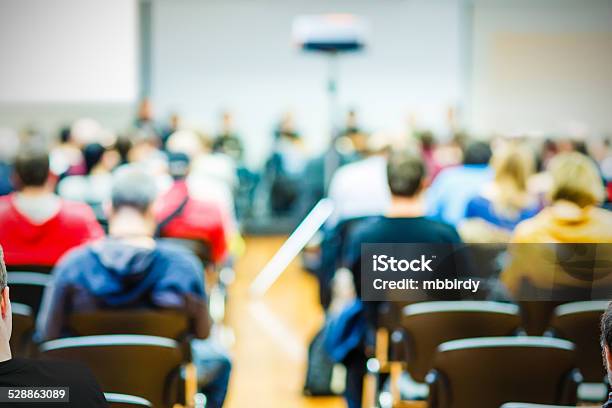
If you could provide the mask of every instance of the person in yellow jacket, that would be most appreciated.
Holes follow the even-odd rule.
[[[605,245],[612,243],[612,212],[599,207],[605,196],[603,184],[595,163],[585,155],[575,152],[559,154],[551,162],[549,168],[552,185],[549,196],[550,204],[534,217],[520,223],[515,229],[510,246],[511,261],[501,275],[501,279],[512,295],[519,300],[525,296],[523,290],[527,287],[550,293],[558,288],[580,288],[589,291],[596,287],[605,287],[612,288],[612,245]]]

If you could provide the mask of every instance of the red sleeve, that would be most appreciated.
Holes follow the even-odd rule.
[[[76,244],[79,245],[94,240],[98,239],[104,236],[104,231],[97,220],[94,212],[88,205],[81,203],[71,203],[71,207],[70,211],[74,214],[73,224],[79,225],[78,243]]]
[[[219,215],[219,222],[215,223],[214,227],[210,230],[210,241],[212,248],[212,256],[215,263],[223,261],[226,255],[228,248],[227,238],[224,223]]]

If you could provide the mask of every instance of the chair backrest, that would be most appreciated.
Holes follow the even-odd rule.
[[[38,273],[51,274],[54,267],[46,265],[6,265],[7,271],[10,272],[34,272]]]
[[[45,289],[51,280],[51,275],[43,273],[23,271],[8,272],[8,284],[10,288],[10,296],[12,301],[27,305],[32,308],[33,317],[37,315],[41,304],[43,294]]]
[[[212,263],[212,252],[211,247],[209,243],[203,240],[171,237],[166,237],[162,235],[162,237],[157,239],[160,240],[158,241],[171,243],[184,248],[190,251],[199,258],[204,265]]]
[[[35,324],[35,319],[32,313],[31,307],[20,303],[11,302],[12,314],[12,332],[10,342],[11,351],[14,356],[26,356],[28,353],[28,347],[30,343]]]
[[[480,301],[443,301],[439,302],[425,302],[409,305],[404,308],[401,324],[406,335],[405,356],[408,372],[417,381],[423,382],[427,373],[431,368],[436,349],[441,343],[456,339],[480,337],[511,336],[518,329],[520,322],[517,305],[496,302]]]
[[[529,279],[525,278],[521,280],[516,298],[520,306],[521,310],[522,325],[528,336],[541,336],[549,327],[553,314],[555,308],[561,304],[580,301],[601,300],[606,300],[611,298],[612,288],[608,283],[596,281],[591,282],[585,281],[585,285],[581,287],[575,287],[557,284],[553,287],[542,288],[535,286]]]
[[[190,332],[190,323],[187,314],[172,310],[137,310],[100,310],[93,312],[74,313],[69,316],[69,331],[75,335],[84,336],[115,334],[149,335],[168,338],[180,341]]]
[[[447,342],[440,345],[434,358],[434,370],[428,374],[430,408],[454,408],[497,407],[509,401],[522,401],[544,404],[576,404],[577,383],[582,379],[575,367],[576,357],[574,344],[565,340],[543,337],[529,337],[519,336],[466,339]]]
[[[152,408],[153,406],[150,401],[140,397],[131,395],[124,394],[110,393],[104,393],[106,400],[109,404],[109,408]]]
[[[560,337],[568,340],[572,342],[576,345],[576,349],[578,366],[586,382],[603,382],[606,374],[604,369],[599,338],[600,330],[600,320],[608,305],[609,301],[589,301],[585,302],[574,302],[561,305],[554,310],[554,314],[551,325],[556,337]]]
[[[41,357],[49,359],[58,359],[80,361],[90,368],[105,392],[128,394],[136,391],[156,408],[171,406],[178,401],[178,393],[177,389],[179,370],[183,356],[182,352],[178,343],[171,339],[153,336],[129,335],[107,335],[97,336],[74,337],[48,341],[40,345]]]

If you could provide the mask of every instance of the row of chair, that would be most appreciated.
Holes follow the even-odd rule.
[[[522,334],[519,306],[512,304],[482,301],[419,302],[405,306],[399,314],[386,320],[377,334],[376,357],[368,366],[370,373],[366,376],[365,399],[368,408],[379,398],[381,373],[391,373],[391,399],[397,403],[401,400],[399,385],[402,372],[408,371],[411,381],[429,384],[429,401],[431,407],[467,407],[461,399],[465,392],[472,406],[497,406],[512,399],[494,401],[495,395],[500,396],[504,393],[490,383],[489,388],[494,391],[490,396],[478,384],[485,385],[489,381],[513,384],[534,402],[572,402],[572,383],[584,382],[603,383],[605,377],[598,338],[599,320],[607,305],[607,301],[574,302],[556,307],[547,337],[515,336]],[[555,364],[562,362],[557,371],[556,393],[563,388],[570,397],[557,393],[555,398],[539,398],[536,393],[546,389],[540,380],[554,378],[553,372],[541,373],[527,366],[534,364],[549,369]],[[580,381],[570,368],[577,368],[582,374]],[[480,405],[477,398],[486,398],[489,403]],[[568,387],[560,387],[562,377]],[[452,403],[443,398],[452,395]],[[527,383],[521,384],[521,379],[527,379]],[[414,395],[423,398],[428,395]]]
[[[36,317],[40,308],[43,294],[51,279],[51,268],[37,267],[14,267],[9,267],[8,280],[11,291],[13,319],[13,333],[11,339],[11,348],[14,355],[48,359],[77,360],[87,365],[95,375],[113,408],[155,407],[196,406],[196,402],[201,403],[204,396],[197,393],[197,374],[191,359],[189,342],[190,322],[186,316],[175,311],[165,310],[112,310],[72,314],[68,322],[69,330],[75,337],[53,340],[35,346],[32,341]],[[206,246],[197,241],[163,238],[190,250],[203,261],[206,269],[207,286],[216,296],[209,296],[209,301],[218,303],[209,307],[217,322],[223,321],[226,283],[212,266]]]

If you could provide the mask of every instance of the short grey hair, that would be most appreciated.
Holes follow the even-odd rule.
[[[112,194],[112,204],[114,211],[124,207],[131,207],[143,213],[148,210],[156,198],[158,193],[156,184],[154,178],[140,167],[135,165],[127,165],[119,168],[115,173],[113,179]]]

